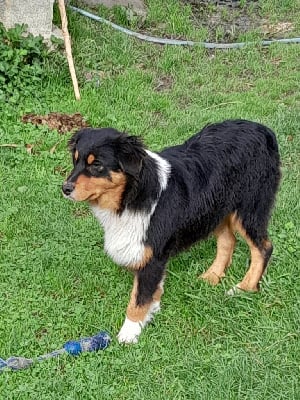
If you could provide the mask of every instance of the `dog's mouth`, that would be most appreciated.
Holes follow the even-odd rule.
[[[68,195],[63,192],[63,197],[72,201],[76,201],[75,200],[72,196],[72,193]]]
[[[64,198],[75,202],[78,201],[92,201],[97,199],[98,197],[98,196],[94,194],[90,194],[90,195],[83,199],[80,199],[76,198],[76,194],[75,190],[70,193],[67,194],[62,190]]]

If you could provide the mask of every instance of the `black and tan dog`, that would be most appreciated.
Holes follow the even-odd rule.
[[[271,210],[280,179],[280,165],[277,142],[274,133],[263,125],[243,120],[233,120],[208,126],[181,145],[167,148],[158,154],[147,150],[139,138],[122,133],[112,128],[96,129],[83,129],[74,134],[70,141],[70,147],[73,156],[74,168],[63,186],[64,197],[77,201],[88,201],[96,217],[104,228],[105,249],[115,262],[134,271],[134,283],[125,321],[118,335],[119,342],[137,342],[142,329],[155,312],[159,311],[166,266],[169,258],[196,242],[214,233],[217,239],[217,253],[213,264],[201,277],[214,285],[224,276],[226,268],[230,265],[235,244],[235,231],[245,239],[250,249],[251,257],[250,267],[242,281],[229,291],[232,295],[236,290],[257,291],[260,281],[272,252],[272,245],[268,237],[267,228]]]

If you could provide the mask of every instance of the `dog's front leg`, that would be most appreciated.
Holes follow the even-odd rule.
[[[165,264],[158,261],[151,260],[147,265],[140,270],[135,271],[133,288],[131,293],[131,297],[127,309],[126,317],[123,325],[118,335],[118,339],[120,343],[137,343],[139,336],[141,333],[143,328],[152,318],[153,314],[160,310],[160,300],[163,293],[163,288]]]

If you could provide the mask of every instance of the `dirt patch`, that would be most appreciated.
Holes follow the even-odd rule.
[[[155,91],[161,92],[162,91],[166,91],[171,89],[173,85],[173,78],[170,76],[161,76],[157,82],[156,81]]]
[[[286,33],[291,32],[295,27],[289,22],[280,22],[272,25],[267,19],[261,16],[260,7],[258,1],[246,1],[242,6],[240,0],[221,0],[217,1],[211,0],[204,1],[198,0],[182,0],[183,5],[190,4],[192,11],[192,23],[197,28],[203,27],[207,29],[208,33],[207,41],[215,41],[220,43],[237,40],[239,36],[250,31],[255,31],[270,39],[284,37]]]
[[[80,113],[70,114],[65,114],[57,112],[53,112],[46,115],[26,114],[22,118],[22,122],[27,123],[31,123],[35,125],[44,125],[48,126],[52,130],[57,130],[61,134],[67,133],[76,130],[87,127],[89,126]]]
[[[258,29],[262,23],[258,15],[258,6],[255,2],[250,5],[243,7],[239,7],[239,2],[235,1],[222,1],[218,2],[214,1],[206,2],[194,0],[195,1],[188,1],[184,0],[185,4],[189,3],[192,8],[192,22],[196,28],[205,27],[208,32],[208,36],[207,40],[212,41],[223,42],[235,40],[241,34]],[[267,21],[263,21],[264,24]]]

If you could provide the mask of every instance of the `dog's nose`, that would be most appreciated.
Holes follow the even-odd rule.
[[[74,189],[74,184],[71,182],[65,182],[62,187],[62,190],[65,195],[68,196],[71,194]]]

